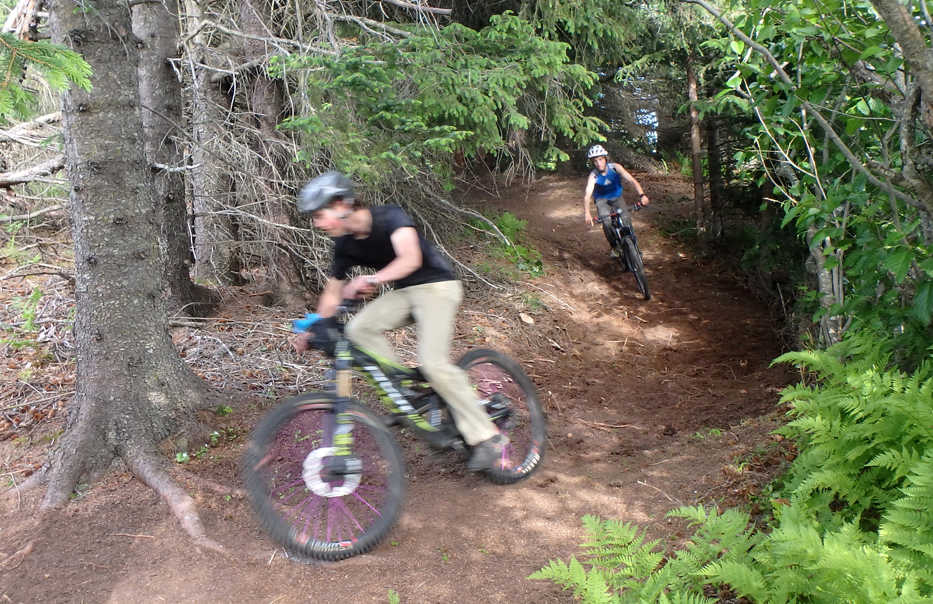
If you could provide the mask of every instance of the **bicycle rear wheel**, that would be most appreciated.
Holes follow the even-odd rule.
[[[529,476],[539,467],[545,451],[546,439],[546,421],[532,381],[515,361],[502,353],[494,350],[476,349],[467,353],[458,361],[458,365],[465,370],[488,415],[503,435],[510,439],[494,469],[485,470],[489,480],[499,484],[514,483]]]
[[[244,479],[251,504],[270,535],[295,557],[331,561],[340,560],[369,551],[386,535],[400,513],[404,489],[404,463],[399,447],[378,415],[356,402],[347,403],[344,417],[350,421],[339,426],[342,433],[350,426],[353,441],[352,456],[361,465],[333,472],[334,451],[335,397],[327,393],[309,393],[286,400],[264,417],[254,430],[243,461]]]
[[[644,273],[644,267],[640,251],[631,236],[623,238],[623,250],[636,281],[637,285],[645,300],[649,300],[651,296]]]

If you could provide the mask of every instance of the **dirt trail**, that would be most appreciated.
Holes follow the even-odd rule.
[[[528,283],[524,300],[472,293],[459,327],[459,344],[491,344],[520,358],[540,389],[550,421],[549,451],[543,469],[523,484],[499,488],[461,470],[462,466],[412,450],[409,492],[401,521],[383,544],[370,554],[336,564],[305,565],[285,560],[260,530],[243,500],[218,496],[184,473],[178,477],[198,500],[208,532],[227,548],[227,555],[195,550],[158,496],[125,473],[115,472],[37,530],[26,500],[0,518],[0,602],[218,601],[223,602],[387,602],[393,589],[403,602],[564,602],[570,598],[553,585],[525,578],[553,558],[569,558],[582,540],[581,517],[588,513],[640,523],[657,537],[681,540],[682,528],[663,517],[675,505],[736,500],[768,476],[768,465],[736,467],[734,457],[766,448],[777,391],[789,376],[768,364],[779,353],[768,314],[731,278],[656,230],[659,216],[682,211],[683,182],[638,174],[655,205],[634,217],[654,299],[643,302],[630,275],[620,275],[599,229],[586,229],[580,217],[581,179],[544,178],[528,188],[517,187],[495,205],[528,220],[529,239],[543,254],[548,274]],[[237,485],[236,465],[243,444],[235,441],[216,460],[191,466],[197,476]],[[232,418],[248,428],[257,415],[244,411]],[[29,554],[3,559],[29,543]],[[519,319],[520,311],[535,320],[531,325]]]

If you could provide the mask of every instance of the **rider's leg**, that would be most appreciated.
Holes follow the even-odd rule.
[[[404,290],[395,290],[385,293],[363,307],[346,326],[345,331],[349,341],[381,362],[385,362],[399,367],[403,366],[394,349],[384,337],[385,331],[411,324],[413,320],[412,309],[408,296],[403,294]]]
[[[599,216],[605,236],[610,246],[610,251],[611,255],[615,255],[616,253],[614,242],[615,238],[609,223],[610,208],[616,200],[598,199],[595,202],[598,216]]]
[[[622,197],[611,200],[610,201],[611,206],[616,209],[620,217],[622,224],[631,228],[632,225],[631,216],[625,203]]]
[[[614,200],[600,199],[595,200],[597,212],[601,222],[605,237],[607,238],[611,248],[613,247],[614,239],[610,226],[608,218],[609,218],[611,205]]]
[[[400,291],[408,294],[418,331],[418,357],[421,370],[432,386],[450,406],[458,429],[467,443],[472,446],[497,436],[498,431],[477,401],[465,371],[450,361],[450,349],[457,312],[462,298],[462,287],[459,281],[444,281],[407,287]]]

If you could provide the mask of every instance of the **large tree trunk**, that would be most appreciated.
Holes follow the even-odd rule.
[[[183,119],[180,77],[169,60],[178,55],[178,0],[135,4],[132,17],[134,34],[141,42],[138,75],[142,123],[145,139],[146,154],[154,175],[154,195],[163,210],[162,232],[166,262],[164,271],[167,285],[168,308],[172,312],[182,311],[194,315],[205,315],[217,300],[216,294],[206,288],[198,286],[191,281],[190,268],[193,258],[185,197],[184,155],[177,141],[182,134],[178,131]]]
[[[50,458],[44,508],[66,503],[76,484],[104,472],[115,458],[121,458],[140,479],[158,489],[192,535],[205,540],[190,497],[167,481],[157,449],[158,441],[196,424],[195,407],[205,396],[203,385],[180,360],[168,335],[162,276],[163,260],[159,243],[163,210],[152,194],[152,179],[145,160],[137,83],[138,47],[132,35],[130,17],[126,4],[113,0],[99,0],[91,13],[71,0],[55,0],[51,20],[54,41],[80,52],[93,69],[91,92],[75,88],[64,95],[63,114],[66,167],[72,186],[69,199],[74,245],[76,312],[74,328],[77,363],[76,394],[69,407],[65,433]]]
[[[694,67],[694,58],[691,53],[687,60],[686,66],[688,85],[688,97],[690,105],[689,113],[691,126],[690,131],[692,167],[694,185],[695,221],[698,234],[704,234],[707,229],[707,225],[704,208],[704,179],[701,158],[701,141],[699,113],[697,107],[698,97],[696,73]]]

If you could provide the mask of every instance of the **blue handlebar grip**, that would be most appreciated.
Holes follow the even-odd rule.
[[[294,333],[298,333],[309,330],[314,323],[320,319],[320,316],[316,313],[307,313],[304,319],[292,320],[292,330]]]

